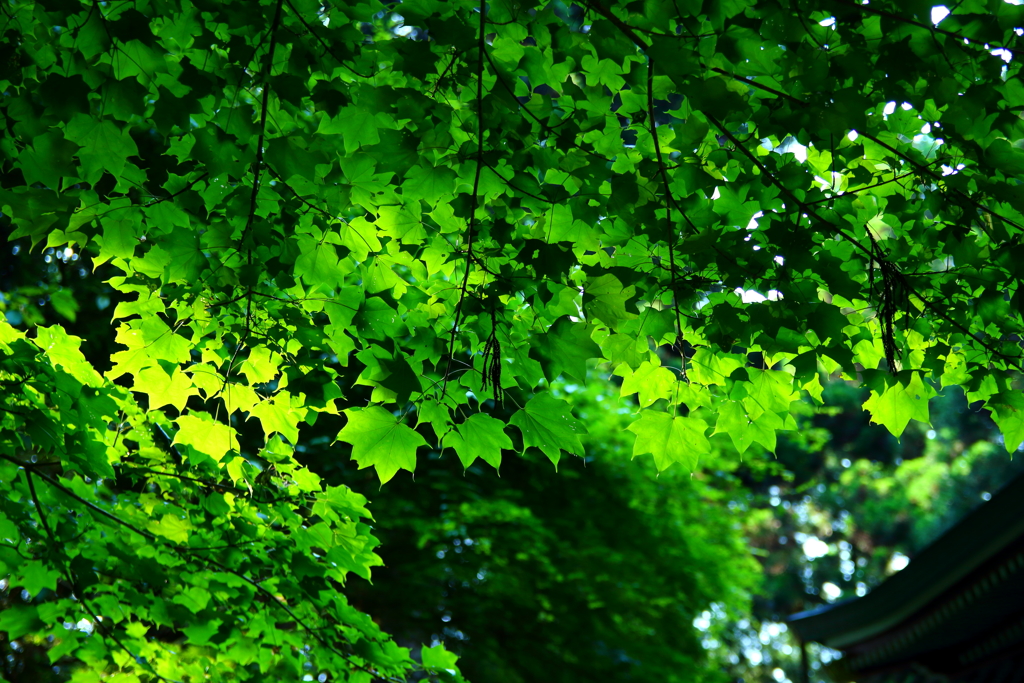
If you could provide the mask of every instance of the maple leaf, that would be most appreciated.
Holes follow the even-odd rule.
[[[880,394],[874,390],[862,406],[870,412],[872,422],[884,425],[894,436],[900,437],[912,418],[930,425],[928,405],[928,400],[937,393],[931,386],[922,382],[919,373],[913,372],[909,380],[895,381]]]
[[[586,284],[583,297],[584,308],[588,315],[605,323],[613,330],[617,328],[620,322],[636,318],[637,314],[628,312],[625,307],[626,302],[635,295],[635,286],[623,287],[618,278],[611,274],[605,274]]]
[[[187,544],[189,536],[189,530],[193,527],[189,520],[170,514],[164,514],[160,519],[149,522],[146,528],[150,531],[171,541],[178,544]]]
[[[352,456],[357,462],[360,470],[373,465],[382,484],[387,483],[401,468],[413,473],[416,463],[416,448],[427,444],[423,437],[386,410],[377,406],[371,406],[363,409],[350,409],[343,411],[349,421],[338,435],[338,439],[352,445]]]
[[[737,450],[741,455],[747,450],[754,439],[754,435],[750,425],[750,421],[741,403],[730,401],[719,407],[715,430],[713,434],[725,433],[729,435]]]
[[[268,383],[274,380],[279,373],[279,368],[283,357],[278,353],[264,346],[257,346],[251,350],[247,359],[242,363],[241,372],[247,379],[251,385]]]
[[[187,340],[178,335],[157,316],[148,316],[139,320],[133,320],[118,329],[116,341],[127,346],[127,350],[115,353],[111,356],[114,366],[106,375],[111,379],[115,379],[126,373],[136,374],[144,367],[152,366],[160,361],[165,361],[172,364],[181,364],[190,359],[190,345]]]
[[[992,412],[992,418],[999,427],[1002,434],[1005,448],[1011,453],[1015,452],[1024,440],[1024,393],[1017,391],[999,392],[987,400],[987,406]]]
[[[688,361],[688,373],[693,380],[701,384],[710,385],[724,385],[734,370],[742,367],[743,363],[738,359],[730,355],[718,353],[706,347],[701,347]]]
[[[334,246],[315,239],[309,236],[303,236],[298,239],[301,255],[295,260],[295,272],[304,282],[313,287],[321,286],[332,289],[336,287],[343,275],[339,268],[339,260]]]
[[[466,469],[479,457],[496,469],[500,469],[502,449],[513,449],[513,443],[503,430],[505,425],[502,421],[482,413],[478,413],[456,426],[456,431],[448,431],[442,442],[442,447],[453,447]]]
[[[663,471],[675,463],[680,463],[691,470],[695,470],[700,456],[710,453],[710,443],[705,435],[708,424],[697,418],[670,415],[666,413],[652,410],[645,410],[640,413],[640,418],[629,425],[627,429],[637,434],[633,450],[633,457],[642,454],[652,454],[658,471]]]
[[[425,422],[430,424],[438,440],[441,440],[450,429],[451,421],[451,417],[450,412],[447,407],[433,400],[422,400],[417,407],[417,426]]]
[[[204,454],[218,462],[228,453],[232,451],[238,451],[239,446],[234,430],[229,426],[215,420],[207,413],[193,411],[186,415],[179,416],[176,421],[178,428],[172,444],[183,444],[189,446],[199,453]]]
[[[302,403],[301,398],[281,390],[274,395],[273,399],[259,402],[249,410],[250,415],[259,419],[265,435],[268,439],[271,434],[278,433],[283,435],[293,444],[298,443],[298,422],[305,417],[307,409]]]
[[[99,119],[83,113],[77,113],[67,125],[65,136],[71,141],[81,146],[78,154],[85,172],[84,177],[90,182],[94,182],[105,170],[116,177],[121,173],[129,156],[138,156],[138,149],[127,127],[119,129],[112,121]]]
[[[562,449],[576,456],[583,456],[584,450],[579,437],[587,433],[585,427],[573,417],[566,403],[554,397],[548,392],[541,392],[530,399],[525,406],[513,415],[508,423],[518,427],[522,433],[525,447],[537,447],[557,466]]]
[[[631,372],[627,364],[621,364],[614,373],[624,378],[620,391],[620,395],[625,396],[638,392],[640,408],[644,408],[662,398],[669,398],[672,389],[676,382],[676,376],[667,368],[654,364],[649,361],[644,361],[636,370]]]
[[[421,650],[421,657],[423,666],[426,670],[438,673],[451,671],[458,672],[458,668],[456,665],[458,659],[457,655],[445,649],[443,643],[439,643],[430,647],[423,647]]]
[[[152,366],[142,369],[136,376],[135,383],[133,389],[149,395],[149,408],[154,409],[169,405],[174,406],[179,412],[183,411],[189,397],[197,395],[198,391],[188,376],[181,371],[180,367],[175,365],[170,373],[159,366]]]
[[[375,223],[382,233],[405,244],[421,244],[426,236],[418,210],[405,205],[400,206],[380,206],[378,218]]]
[[[567,315],[557,319],[548,331],[539,338],[537,346],[545,362],[542,362],[546,376],[552,381],[563,372],[581,381],[585,381],[587,362],[590,358],[601,358],[601,349],[591,338],[593,327],[581,322],[572,322]]]

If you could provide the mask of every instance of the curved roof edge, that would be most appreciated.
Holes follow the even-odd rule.
[[[787,621],[803,641],[816,641],[839,650],[879,635],[908,619],[1024,533],[1024,476],[1018,476],[999,491],[991,500],[975,509],[926,548],[903,570],[894,575],[863,597],[821,607],[793,615]]]

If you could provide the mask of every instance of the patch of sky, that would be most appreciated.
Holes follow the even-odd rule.
[[[801,163],[805,162],[807,158],[807,147],[798,142],[794,137],[788,135],[778,147],[772,150],[780,154],[785,154],[790,153],[794,154],[798,161]]]
[[[931,20],[933,25],[937,25],[950,14],[950,10],[945,5],[933,6],[931,12]]]
[[[754,290],[748,290],[738,287],[734,291],[735,294],[739,295],[744,303],[758,303],[766,301],[777,301],[783,298],[782,293],[774,289],[768,291],[766,295]]]
[[[997,56],[1001,58],[1004,62],[1009,63],[1012,59],[1012,53],[1008,50],[1004,48],[1000,48],[989,51],[993,56]]]
[[[765,138],[760,141],[763,148],[770,152],[775,152],[780,154],[793,153],[799,162],[803,163],[807,158],[807,148],[801,144],[792,136],[788,136],[776,147],[769,138]]]

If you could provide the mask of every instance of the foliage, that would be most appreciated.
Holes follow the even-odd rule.
[[[741,536],[745,514],[727,509],[721,479],[712,469],[693,476],[678,469],[658,475],[650,461],[641,466],[621,456],[628,451],[630,414],[594,377],[587,388],[576,386],[571,395],[594,440],[585,459],[568,460],[553,475],[543,456],[506,459],[497,478],[481,463],[464,470],[458,459],[434,453],[419,466],[415,483],[404,477],[373,494],[374,505],[388,511],[375,525],[385,566],[373,571],[373,585],[357,579],[346,589],[352,603],[367,611],[401,643],[442,641],[461,654],[459,665],[469,681],[484,682],[605,680],[724,681],[723,672],[708,664],[694,619],[715,602],[735,615],[749,614],[749,592],[760,583],[760,570]],[[732,453],[720,453],[711,468],[732,463]]]
[[[12,236],[110,269],[117,348],[91,364],[61,326],[39,326],[31,336],[4,324],[2,445],[7,572],[27,592],[47,599],[6,610],[2,628],[13,638],[54,636],[66,654],[124,677],[221,680],[322,671],[333,677],[400,676],[418,665],[337,591],[349,572],[364,576],[377,560],[363,499],[344,485],[326,486],[294,456],[302,433],[328,428],[345,454],[386,482],[440,444],[497,467],[511,452],[535,449],[555,463],[584,453],[589,426],[555,385],[560,378],[583,382],[594,365],[621,378],[620,394],[636,398],[632,451],[662,468],[699,465],[716,433],[743,454],[755,443],[773,452],[806,394],[821,401],[824,374],[862,383],[871,417],[898,437],[912,421],[929,422],[933,385],[958,386],[990,410],[1012,452],[1024,438],[1023,398],[1012,378],[1020,366],[1021,137],[1019,64],[1013,60],[1024,9],[998,0],[961,2],[936,30],[926,3],[664,2],[436,2],[321,4],[312,0],[91,2],[14,0],[2,6],[0,206]],[[450,653],[427,649],[419,660],[430,676],[459,676]],[[80,638],[61,624],[84,621],[102,638]],[[182,652],[161,646],[161,627]]]
[[[767,680],[778,667],[790,680],[800,680],[801,665],[795,640],[786,633],[785,619],[794,613],[865,594],[915,558],[921,550],[1024,470],[1020,457],[1007,458],[997,426],[977,404],[971,406],[958,388],[946,388],[932,402],[932,426],[912,423],[899,441],[882,425],[871,425],[860,407],[869,392],[840,381],[826,384],[824,394],[828,407],[814,408],[798,419],[802,428],[780,440],[777,459],[769,462],[748,461],[735,472],[736,480],[729,495],[731,508],[747,523],[746,533],[764,569],[764,582],[749,618],[734,620],[716,642],[716,650],[731,664],[728,668],[738,680]],[[819,665],[837,654],[824,648],[811,654],[811,680],[823,680]],[[710,609],[704,616],[717,624],[724,620]]]
[[[180,419],[173,443],[166,438],[158,411],[142,411],[129,392],[97,374],[78,351],[78,341],[58,327],[40,328],[31,342],[5,322],[0,322],[5,408],[5,450],[22,454],[28,461],[3,453],[0,474],[6,495],[0,501],[0,559],[11,582],[35,600],[8,606],[0,615],[0,626],[11,640],[27,636],[56,643],[46,654],[53,664],[70,655],[101,673],[108,662],[164,679],[250,680],[245,671],[295,679],[311,669],[365,671],[379,675],[403,671],[409,662],[407,651],[394,645],[373,622],[350,606],[339,589],[350,572],[368,578],[371,567],[380,563],[367,524],[366,498],[344,487],[322,487],[318,475],[295,466],[290,447],[275,437],[259,453],[278,475],[272,483],[243,458],[233,455],[229,428],[200,418]],[[185,635],[185,650],[172,653],[160,643],[161,629]],[[233,486],[220,475],[222,470],[236,473],[241,486]],[[211,657],[209,652],[223,649],[225,657]],[[96,629],[101,638],[87,638]]]

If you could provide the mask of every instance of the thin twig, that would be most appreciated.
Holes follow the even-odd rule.
[[[172,681],[156,672],[146,659],[135,654],[103,623],[98,614],[92,607],[89,600],[79,586],[66,559],[61,562],[61,569],[73,592],[91,618],[101,638],[107,638],[111,640],[149,673],[162,681]],[[35,489],[33,478],[33,468],[24,463],[20,463],[40,522],[49,541],[52,552],[64,555],[64,543],[58,543],[55,535],[50,527]],[[36,473],[45,479],[49,478]]]
[[[653,75],[655,67],[655,60],[648,55],[647,91],[649,124],[656,156],[659,172],[661,176],[665,195],[666,227],[666,234],[668,245],[670,277],[673,296],[673,307],[675,315],[676,334],[674,344],[681,357],[682,377],[689,382],[686,369],[686,358],[682,347],[683,331],[680,313],[679,293],[677,289],[677,272],[675,262],[676,231],[672,219],[672,207],[674,203],[658,135],[655,112],[653,89]]]
[[[273,65],[273,61],[277,40],[277,31],[280,21],[282,8],[284,0],[278,0],[273,20],[270,29],[271,39],[267,61],[267,65],[263,80],[262,104],[255,161],[253,165],[253,184],[248,215],[245,227],[239,243],[243,245],[249,234],[254,221],[262,171],[267,117],[269,108],[269,99],[270,91],[269,80]],[[247,248],[247,255],[248,265],[252,266],[252,248]]]
[[[485,37],[486,15],[486,3],[480,5],[480,20],[478,40],[477,86],[478,122],[477,130],[478,144],[477,157],[471,202],[470,216],[467,232],[467,255],[464,275],[454,317],[454,323],[449,344],[448,356],[442,388],[442,398],[446,393],[448,378],[454,354],[454,348],[460,322],[463,305],[467,295],[468,283],[473,257],[473,246],[476,223],[476,216],[479,199],[479,183],[483,166],[484,134],[483,87],[484,64],[486,43]]]
[[[242,572],[210,558],[199,556],[197,560],[216,567],[241,579],[252,586],[272,603],[282,610],[305,631],[311,635],[321,644],[353,666],[374,676],[398,681],[390,677],[383,677],[375,670],[353,662],[350,657],[325,640],[315,629],[307,625],[292,609],[282,602],[269,590]],[[189,556],[194,549],[190,547],[176,545],[142,529],[126,521],[95,504],[83,498],[47,475],[37,471],[34,474],[68,497],[85,506],[89,510],[99,514],[118,525],[123,527],[153,543],[168,548],[183,556]],[[0,452],[0,458],[22,467],[26,472],[33,467],[30,463],[26,463]]]
[[[931,32],[946,35],[973,45],[984,45],[986,49],[997,50],[1005,50],[1016,57],[1022,53],[1018,50],[986,41],[984,42],[968,38],[960,34],[946,30],[886,11],[878,9],[873,6],[863,4],[849,0],[832,0],[836,3],[856,8],[861,11],[885,17],[903,23],[923,28]]]

